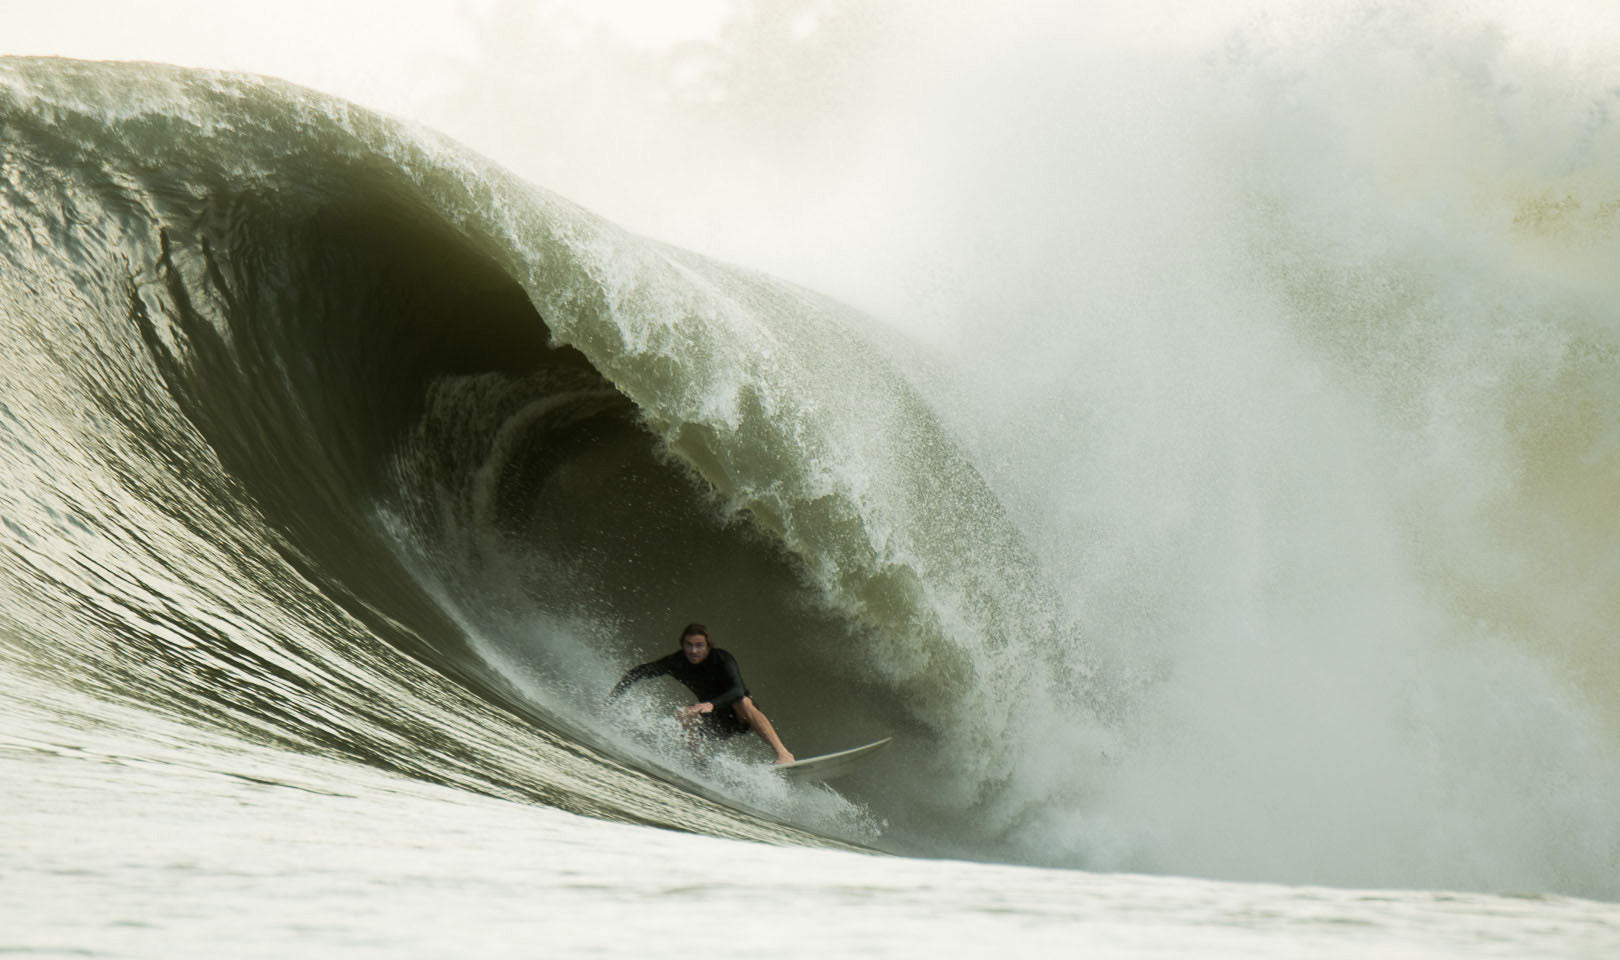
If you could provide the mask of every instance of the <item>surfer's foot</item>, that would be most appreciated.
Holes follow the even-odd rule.
[[[775,765],[780,765],[794,762],[795,758],[792,754],[784,751],[778,755]]]

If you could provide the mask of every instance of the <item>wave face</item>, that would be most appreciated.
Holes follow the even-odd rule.
[[[803,753],[890,731],[986,757],[961,779],[975,795],[1010,763],[984,728],[948,723],[989,672],[1073,671],[1065,646],[1005,669],[994,662],[1017,638],[1059,629],[1052,600],[1026,585],[1039,579],[991,495],[905,381],[863,342],[856,316],[820,297],[632,237],[434,137],[276,82],[147,66],[12,60],[5,68],[6,329],[21,348],[7,369],[7,616],[28,669],[279,742],[603,815],[679,825],[693,784],[666,760],[654,777],[632,774],[640,733],[598,713],[617,672],[673,645],[672,630],[700,616],[743,658],[755,688]],[[778,830],[709,807],[704,828],[753,835]],[[538,773],[513,756],[529,750],[548,757]]]
[[[0,61],[0,303],[7,336],[0,446],[6,469],[0,635],[19,698],[68,688],[264,742],[598,816],[755,839],[860,842],[913,853],[1341,882],[1523,886],[1612,895],[1619,839],[1605,793],[1617,780],[1605,728],[1529,656],[1501,644],[1457,658],[1372,650],[1417,692],[1402,709],[1344,723],[1392,724],[1398,770],[1373,784],[1328,782],[1382,852],[1336,856],[1318,841],[1348,822],[1333,809],[1278,827],[1263,853],[1227,849],[1228,822],[1197,827],[1182,816],[1202,789],[1223,817],[1238,808],[1251,754],[1189,756],[1174,731],[1197,725],[1204,683],[1243,683],[1217,649],[1187,658],[1092,637],[1127,591],[1098,563],[1095,610],[1052,571],[1049,545],[1015,521],[943,418],[962,392],[913,385],[927,358],[853,312],[814,293],[629,234],[432,134],[276,81],[147,65]],[[606,712],[602,696],[623,668],[669,649],[678,625],[697,618],[740,658],[757,697],[801,756],[893,732],[905,746],[846,793],[792,791],[733,754],[693,767],[663,724],[667,689]],[[1564,784],[1481,800],[1522,768],[1474,757],[1493,743],[1542,754],[1531,769]],[[1475,688],[1500,692],[1504,675],[1523,681],[1500,714],[1530,725],[1504,740]],[[1283,778],[1251,803],[1296,814],[1318,797]],[[1309,646],[1275,650],[1274,669],[1312,676]],[[1290,270],[1292,296],[1308,301],[1327,279]],[[1359,771],[1358,736],[1320,742]],[[1248,717],[1214,718],[1223,734],[1241,732]],[[1363,786],[1384,792],[1369,806],[1352,797]],[[1120,478],[1087,478],[1107,497]],[[1512,843],[1487,839],[1513,822]]]

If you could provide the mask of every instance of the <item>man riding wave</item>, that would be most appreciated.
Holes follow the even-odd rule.
[[[742,678],[736,660],[729,652],[711,645],[708,630],[703,624],[693,623],[684,628],[680,637],[680,649],[670,655],[642,664],[627,671],[614,687],[609,698],[617,698],[634,683],[656,676],[672,676],[686,687],[699,701],[680,709],[677,714],[684,728],[692,733],[724,739],[752,730],[776,753],[776,764],[791,763],[795,757],[785,748],[769,720],[754,702]]]

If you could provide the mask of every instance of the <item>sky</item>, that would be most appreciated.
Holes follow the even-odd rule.
[[[57,55],[88,59],[136,59],[275,75],[402,115],[415,115],[446,83],[448,67],[431,68],[438,58],[470,58],[476,54],[471,22],[496,6],[496,0],[280,0],[266,4],[203,0],[169,0],[162,5],[162,17],[149,16],[153,9],[117,0],[57,0],[51,3],[5,2],[5,25],[0,36],[0,53],[23,55]],[[724,13],[725,0],[594,0],[557,4],[636,43],[654,46],[714,32]]]

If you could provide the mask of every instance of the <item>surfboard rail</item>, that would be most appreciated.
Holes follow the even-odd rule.
[[[798,760],[791,763],[776,765],[772,769],[788,779],[798,781],[821,781],[844,775],[861,766],[892,743],[894,737],[890,736],[862,745],[844,750]]]

